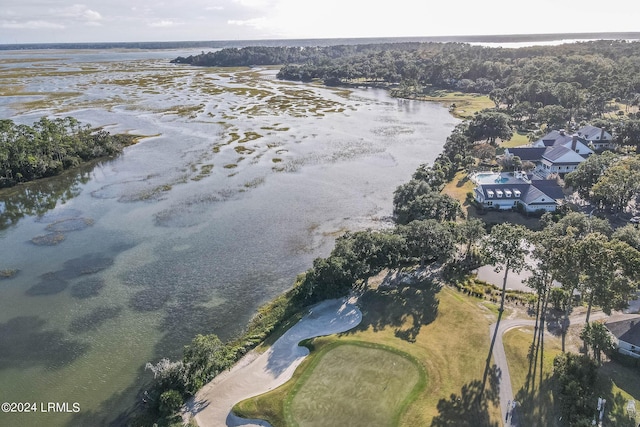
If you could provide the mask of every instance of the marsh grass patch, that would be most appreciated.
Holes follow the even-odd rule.
[[[190,179],[193,181],[199,181],[211,175],[212,169],[213,171],[214,165],[212,164],[206,164],[202,166],[201,165],[200,172],[194,177]]]
[[[0,269],[0,280],[12,279],[13,278],[21,271],[18,269]]]
[[[249,155],[255,152],[255,149],[251,148],[249,148],[243,145],[239,145],[239,146],[234,147],[234,149],[236,152],[236,153],[244,155]]]
[[[265,178],[263,177],[259,177],[245,183],[244,186],[246,188],[255,188],[265,182]]]
[[[49,224],[46,228],[47,231],[59,233],[63,233],[82,230],[94,224],[94,220],[90,218],[70,218],[68,219],[62,219]]]

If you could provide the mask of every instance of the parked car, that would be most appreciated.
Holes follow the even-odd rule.
[[[629,220],[629,221],[634,224],[639,224],[640,222],[640,216],[635,216],[633,217]]]

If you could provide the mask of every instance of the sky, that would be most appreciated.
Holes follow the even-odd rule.
[[[541,0],[526,2],[510,0],[441,0],[436,3],[425,0],[175,0],[81,0],[77,2],[61,0],[2,0],[0,10],[0,44],[29,43],[106,42],[216,40],[243,40],[309,38],[404,37],[425,36],[572,33],[595,32],[640,32],[640,0],[620,0],[610,3],[599,3],[593,8],[589,2],[573,0]]]

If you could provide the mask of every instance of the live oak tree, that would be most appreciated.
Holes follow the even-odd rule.
[[[486,140],[489,144],[496,145],[496,139],[509,140],[513,135],[513,131],[510,125],[510,117],[506,114],[493,111],[487,111],[476,113],[470,121],[468,125],[467,134],[473,141],[482,141]]]
[[[464,216],[459,202],[448,195],[440,193],[436,191],[429,191],[423,192],[427,188],[418,186],[408,187],[401,186],[396,192],[394,198],[394,213],[399,224],[407,224],[414,220],[435,219],[442,221],[452,221],[459,217]]]
[[[432,219],[413,221],[406,225],[402,226],[398,226],[398,233],[405,238],[406,246],[406,253],[407,257],[419,259],[421,266],[435,261],[442,262],[446,262],[453,256],[455,249],[455,237],[451,230],[439,221]]]
[[[70,167],[74,167],[85,161],[96,158],[117,154],[132,141],[133,136],[117,135],[113,136],[103,130],[92,129],[89,125],[81,125],[76,119],[71,117],[51,119],[44,117],[31,126],[24,124],[17,124],[10,120],[0,120],[0,187],[13,185],[17,183],[55,175]]]
[[[227,346],[214,334],[208,335],[198,335],[193,339],[191,343],[184,348],[183,361],[186,373],[186,392],[190,394],[194,394],[208,382],[220,373],[231,366],[235,360],[234,355],[231,348]]]
[[[531,346],[531,357],[534,362],[538,353],[540,353],[540,376],[543,371],[542,366],[544,359],[544,341],[545,321],[548,304],[553,300],[552,292],[555,279],[559,274],[559,270],[564,267],[557,261],[562,258],[562,252],[561,236],[554,234],[551,228],[546,228],[531,234],[530,241],[533,247],[531,254],[535,264],[528,267],[532,274],[526,281],[527,286],[533,289],[537,296],[535,315],[534,337]],[[531,363],[527,384],[533,386],[535,382],[537,363]],[[564,303],[565,294],[561,293],[561,298]]]
[[[596,399],[594,395],[594,389],[597,378],[597,364],[587,356],[570,353],[562,353],[554,358],[554,377],[556,381],[554,393],[554,402],[557,401],[562,415],[563,425],[572,426],[590,426],[594,415],[594,407]]]
[[[630,201],[640,195],[640,156],[633,156],[621,160],[607,169],[592,188],[591,194],[591,199],[602,206],[613,208],[617,211],[624,211],[627,207]]]
[[[590,200],[591,190],[608,168],[620,161],[621,156],[610,151],[606,151],[600,155],[594,155],[590,156],[576,168],[577,169],[564,177],[566,186],[574,189],[584,199]]]
[[[553,256],[548,259],[549,265],[554,277],[561,285],[564,292],[561,294],[567,299],[560,304],[564,309],[564,318],[562,322],[562,350],[565,351],[565,343],[566,333],[569,322],[569,316],[573,307],[572,300],[574,293],[579,290],[584,280],[583,267],[590,260],[578,255],[577,244],[592,233],[600,233],[606,240],[611,233],[611,228],[608,221],[595,217],[591,217],[583,213],[573,212],[568,214],[555,223],[548,214],[542,217],[544,235],[547,240],[547,244],[551,244]],[[561,296],[557,292],[555,296]]]
[[[606,313],[610,313],[612,309],[621,309],[626,308],[628,300],[639,284],[637,274],[640,264],[640,253],[626,243],[616,240],[610,240],[605,236],[599,233],[591,233],[582,240],[577,242],[575,246],[574,256],[580,260],[580,290],[587,303],[587,312],[586,323],[589,323],[592,307],[596,305],[602,308]]]
[[[636,154],[640,154],[640,119],[629,119],[620,121],[615,128],[615,133],[614,133],[616,142],[623,145],[635,146],[636,150]]]
[[[628,244],[636,250],[640,251],[640,227],[633,224],[627,224],[626,226],[619,228],[613,233],[612,238],[619,240]]]

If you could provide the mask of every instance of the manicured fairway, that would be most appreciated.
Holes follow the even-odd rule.
[[[402,410],[409,402],[416,391],[424,386],[424,374],[413,359],[401,352],[360,344],[343,344],[331,347],[322,357],[315,360],[313,365],[297,383],[290,398],[285,404],[285,412],[288,424],[302,427],[317,426],[394,426]]]

